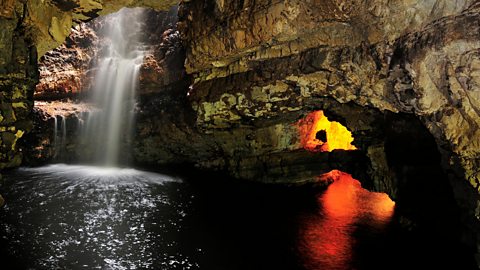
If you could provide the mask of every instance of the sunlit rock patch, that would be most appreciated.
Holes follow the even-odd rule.
[[[314,152],[330,152],[337,149],[350,150],[355,150],[357,149],[352,143],[354,139],[350,131],[345,127],[339,123],[334,121],[329,121],[322,111],[314,111],[298,122],[298,127],[301,138],[301,144],[306,150]]]

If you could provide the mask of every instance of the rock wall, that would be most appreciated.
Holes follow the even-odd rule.
[[[0,169],[17,166],[20,165],[22,157],[18,149],[17,140],[32,129],[32,122],[30,118],[30,114],[33,107],[33,90],[38,79],[38,72],[36,64],[37,55],[31,39],[23,35],[23,26],[18,23],[24,19],[24,5],[20,4],[15,1],[2,1],[2,11],[0,14],[0,23],[1,27],[0,34]]]
[[[34,97],[35,100],[57,100],[69,98],[74,99],[78,98],[89,86],[94,71],[91,70],[92,62],[95,58],[99,48],[100,42],[95,30],[95,24],[91,23],[82,23],[74,28],[63,44],[41,57],[39,63],[40,81],[36,86]]]
[[[330,96],[343,103],[352,101],[363,106],[369,106],[384,110],[413,113],[420,117],[449,156],[445,158],[446,162],[465,169],[461,177],[468,180],[473,188],[478,189],[480,176],[477,169],[480,155],[480,140],[477,68],[479,44],[478,24],[479,4],[475,1],[425,1],[421,3],[406,1],[391,3],[384,1],[365,2],[321,1],[232,1],[227,4],[223,1],[193,1],[185,4],[181,11],[183,32],[187,51],[186,69],[196,78],[191,93],[193,106],[197,113],[197,125],[206,128],[224,128],[241,119],[255,119],[302,109],[312,97]],[[234,82],[224,92],[225,81]],[[209,18],[200,23],[197,18]]]
[[[22,20],[26,36],[30,37],[38,52],[39,57],[43,55],[48,51],[62,44],[71,31],[72,26],[85,21],[88,21],[100,15],[105,15],[116,11],[123,7],[148,7],[160,10],[166,10],[178,3],[178,1],[170,0],[155,1],[151,0],[103,0],[99,1],[89,0],[84,1],[76,0],[54,0],[45,2],[38,0],[29,0],[24,2],[23,9],[25,16]],[[5,0],[8,2],[13,2],[20,6],[21,1]]]

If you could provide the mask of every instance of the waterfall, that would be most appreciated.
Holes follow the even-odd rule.
[[[59,151],[58,140],[58,122],[57,117],[55,114],[53,118],[54,120],[54,126],[53,131],[54,129],[53,138],[53,149],[54,153],[53,156],[55,160],[58,156]]]
[[[53,131],[54,129],[53,138],[53,148],[54,154],[53,156],[55,160],[65,161],[66,148],[67,140],[67,125],[66,116],[62,115],[54,115],[53,120],[54,118],[54,126]],[[62,118],[61,119],[60,126],[58,122],[58,117]]]
[[[67,128],[66,117],[63,115],[61,116],[62,120],[61,125],[62,131],[61,135],[60,152],[60,157],[63,161],[65,157],[64,157],[66,150],[66,144]]]
[[[96,164],[110,166],[116,165],[123,161],[120,157],[125,157],[127,151],[124,144],[130,135],[134,119],[133,113],[135,102],[135,92],[138,82],[139,70],[144,58],[143,45],[140,39],[143,14],[143,9],[123,9],[116,13],[109,15],[98,35],[105,43],[100,49],[99,56],[96,66],[96,71],[90,96],[90,101],[96,109],[90,112],[85,121],[84,129],[80,133],[82,137],[81,141],[93,149],[86,160],[95,162]]]

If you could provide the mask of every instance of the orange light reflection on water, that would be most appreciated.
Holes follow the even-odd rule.
[[[299,249],[307,269],[351,269],[352,252],[355,240],[352,236],[358,223],[368,221],[368,225],[378,229],[384,228],[389,222],[393,216],[395,203],[386,194],[380,193],[370,192],[362,188],[359,181],[353,178],[348,174],[335,170],[320,177],[324,179],[332,178],[333,182],[318,198],[319,203],[322,207],[319,212],[304,217],[302,221],[304,227],[300,231],[300,242]]]
[[[297,123],[299,130],[302,145],[306,150],[314,152],[322,151],[323,152],[332,151],[337,149],[350,150],[354,150],[358,149],[352,144],[353,140],[354,140],[350,131],[345,127],[339,123],[334,121],[329,121],[322,111],[314,111],[301,120]],[[322,130],[326,132],[326,142],[317,138],[317,133]]]

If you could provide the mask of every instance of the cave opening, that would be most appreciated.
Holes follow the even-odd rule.
[[[340,123],[335,121],[329,121],[322,110],[310,112],[304,119],[299,120],[298,124],[300,129],[301,143],[306,150],[314,152],[330,152],[337,149],[346,150],[355,150],[357,149],[352,143],[354,139],[350,131]]]
[[[348,141],[354,148],[351,153],[360,152],[362,157],[355,157],[356,162],[364,158],[368,162],[345,165],[345,158],[332,162],[330,168],[334,170],[317,178],[321,182],[334,183],[334,179],[338,179],[340,174],[336,169],[340,169],[345,172],[353,173],[367,190],[380,192],[390,200],[390,196],[395,202],[395,210],[391,217],[391,222],[403,230],[409,231],[399,245],[410,245],[415,237],[423,240],[415,250],[428,249],[426,243],[434,243],[436,252],[440,254],[464,257],[464,268],[472,267],[475,263],[469,255],[475,253],[474,238],[471,229],[464,223],[460,206],[454,195],[451,179],[452,175],[443,163],[437,142],[430,132],[416,115],[407,114],[361,110],[368,117],[360,117],[354,106],[338,105],[336,109],[327,112],[332,118],[341,120],[349,134]],[[298,122],[302,148],[320,154],[327,154],[322,146],[329,141],[328,129],[319,127],[315,120],[320,118],[317,110],[309,113]],[[338,197],[338,203],[349,198],[348,192],[343,192],[343,197]],[[333,157],[322,162],[328,162],[336,157]],[[458,248],[452,250],[452,245]],[[445,216],[450,217],[446,221]]]

